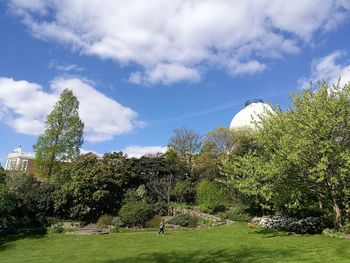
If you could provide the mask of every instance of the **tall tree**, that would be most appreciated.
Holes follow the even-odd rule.
[[[75,160],[79,155],[81,146],[83,142],[83,134],[84,124],[81,120],[78,113],[79,106],[79,102],[71,90],[66,89],[61,93],[59,101],[55,105],[53,110],[47,117],[45,124],[46,128],[44,134],[39,137],[37,141],[33,146],[36,153],[37,168],[42,175],[49,177],[57,170],[60,162],[65,162]]]
[[[224,163],[225,173],[229,180],[229,185],[243,193],[253,193],[254,187],[260,191],[256,192],[267,201],[272,202],[275,209],[288,211],[306,209],[310,210],[318,206],[328,214],[332,213],[337,227],[341,228],[346,219],[350,217],[350,99],[350,84],[346,87],[331,86],[320,82],[318,90],[305,90],[300,94],[295,94],[292,100],[293,106],[284,112],[276,110],[274,114],[270,114],[261,120],[262,125],[257,134],[257,140],[261,147],[257,150],[247,152],[240,156],[235,156]],[[256,186],[251,182],[259,182]]]
[[[194,155],[199,153],[201,149],[202,145],[202,141],[199,134],[195,131],[182,127],[184,128],[176,129],[175,128],[174,133],[175,133],[170,139],[168,144],[169,148],[173,149],[176,153],[182,160],[186,162],[186,163],[192,172],[193,168],[194,167],[192,167]]]
[[[224,159],[231,154],[237,155],[241,155],[247,152],[251,149],[256,149],[256,141],[254,138],[254,130],[247,128],[236,129],[224,128],[219,128],[215,130],[208,133],[205,138],[203,145],[202,150],[199,155],[195,159],[194,166],[196,173],[201,177],[206,178],[210,180],[221,178],[220,173],[222,161]]]
[[[218,128],[215,130],[207,133],[204,143],[204,148],[205,148],[212,151],[214,155],[220,155],[227,154],[233,149],[235,141],[235,131],[229,128]]]
[[[325,209],[332,208],[337,227],[341,227],[344,220],[344,215],[349,216],[350,202],[349,204],[350,182],[349,178],[350,166],[350,87],[330,86],[321,82],[317,91],[305,90],[300,94],[295,94],[293,98],[293,108],[266,119],[263,122],[264,129],[260,132],[260,140],[264,146],[274,167],[274,173],[285,182],[293,180],[299,184],[290,184],[294,186],[303,184],[309,195],[316,194],[320,202]]]

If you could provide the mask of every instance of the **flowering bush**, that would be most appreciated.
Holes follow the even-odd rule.
[[[322,233],[323,229],[327,228],[330,225],[327,221],[320,217],[309,217],[302,219],[293,218],[289,217],[275,216],[273,217],[255,217],[252,221],[258,226],[270,228],[278,230],[288,231],[303,234],[313,234]]]

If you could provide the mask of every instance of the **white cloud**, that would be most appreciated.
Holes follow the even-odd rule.
[[[134,83],[158,83],[169,84],[180,81],[199,81],[206,67],[216,67],[223,68],[235,75],[258,73],[265,69],[265,59],[277,58],[287,54],[295,54],[301,47],[311,43],[316,32],[322,32],[336,28],[349,14],[350,6],[347,0],[306,0],[302,1],[260,0],[177,0],[169,1],[155,0],[143,1],[131,0],[127,1],[109,0],[50,0],[11,0],[9,6],[14,13],[20,16],[35,37],[57,41],[70,46],[83,54],[97,56],[104,59],[112,59],[122,64],[135,63],[143,69],[130,75],[129,80]]]
[[[131,109],[106,96],[94,88],[91,83],[80,79],[74,78],[67,79],[63,78],[58,78],[52,81],[49,92],[44,91],[43,87],[38,84],[25,81],[17,81],[13,79],[0,77],[0,120],[16,130],[17,132],[26,134],[37,135],[44,131],[44,121],[47,114],[52,110],[53,106],[58,99],[61,91],[66,88],[71,89],[80,102],[79,114],[85,125],[85,140],[92,142],[96,142],[109,140],[118,135],[131,132],[135,127],[140,127],[143,122],[137,120],[137,113]]]
[[[59,71],[66,72],[72,72],[70,71],[80,72],[84,70],[84,68],[75,64],[67,64],[65,63],[61,64],[54,60],[51,60],[48,67],[50,69],[55,69]]]
[[[19,6],[23,9],[30,11],[37,12],[41,14],[45,14],[46,9],[46,5],[43,1],[39,0],[13,0],[11,1],[14,6]]]
[[[149,71],[146,71],[144,78],[142,82],[147,83],[153,84],[158,83],[163,83],[164,85],[168,85],[176,82],[183,81],[198,82],[200,79],[200,73],[195,69],[183,66],[184,65],[177,63],[168,64],[157,64],[155,68]],[[131,75],[131,77],[135,77],[135,75]],[[141,76],[140,72],[137,73]]]
[[[310,77],[306,78],[302,78],[298,81],[302,88],[307,88],[310,86],[310,82],[316,83],[319,81],[324,81],[330,84],[337,84],[340,77],[340,87],[350,83],[350,63],[339,63],[339,60],[346,56],[346,52],[340,51],[335,51],[324,57],[317,59],[313,60],[311,67],[311,73]]]
[[[266,65],[259,62],[255,60],[252,60],[247,62],[243,62],[243,63],[233,60],[231,61],[230,61],[228,65],[229,69],[229,72],[234,75],[238,75],[251,74],[259,72],[261,72],[266,69]]]
[[[128,157],[132,157],[139,158],[146,155],[161,153],[165,153],[167,147],[157,146],[142,146],[132,145],[134,146],[129,146],[121,150],[124,153],[128,155]]]
[[[33,135],[37,135],[43,131],[43,121],[48,112],[53,106],[58,97],[57,94],[52,95],[45,92],[40,85],[23,80],[17,81],[11,78],[6,78],[0,77],[0,107],[6,112],[0,120],[4,122],[13,128],[18,132]]]

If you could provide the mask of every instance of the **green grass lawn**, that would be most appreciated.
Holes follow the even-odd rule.
[[[153,232],[118,233],[101,236],[70,236],[62,234],[57,234],[52,236],[12,237],[0,237],[0,262],[102,262],[106,263],[141,262],[350,262],[350,240],[342,240],[319,235],[309,236],[296,236],[255,228],[251,229],[241,223],[230,225],[197,230],[168,232],[165,236],[158,236]]]

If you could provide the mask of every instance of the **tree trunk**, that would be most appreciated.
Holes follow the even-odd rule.
[[[166,202],[167,200],[167,206],[168,210],[167,208],[168,212],[168,216],[172,215],[169,213],[171,213],[170,208],[170,195],[168,195],[167,198]]]
[[[342,217],[341,210],[339,206],[337,200],[336,195],[333,190],[332,192],[331,190],[332,203],[333,209],[335,216],[336,222],[336,226],[339,230],[342,226]]]
[[[349,193],[346,182],[344,178],[344,177],[341,176],[341,180],[343,188],[344,198],[343,197],[344,201],[343,203],[345,207],[345,212],[347,217],[350,218],[350,210],[349,197]]]

